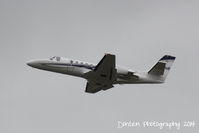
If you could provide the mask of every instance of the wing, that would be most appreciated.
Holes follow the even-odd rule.
[[[96,85],[95,83],[87,82],[86,88],[85,92],[90,93],[95,93],[102,90],[106,90],[111,88],[114,86],[110,85],[111,86],[103,85]]]
[[[107,54],[105,54],[105,55],[102,59],[97,65],[94,70],[95,71],[91,71],[85,74],[85,78],[86,77],[88,81],[86,89],[86,92],[94,93],[99,91],[102,90],[106,90],[113,87],[113,83],[115,82],[116,78],[115,60],[115,55]]]

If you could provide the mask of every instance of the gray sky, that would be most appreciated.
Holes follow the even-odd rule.
[[[129,127],[120,129],[117,128],[117,121],[178,121],[182,122],[190,120],[198,124],[193,128],[181,128],[179,132],[184,133],[190,132],[194,133],[198,132],[199,113],[198,101],[199,87],[198,83],[199,65],[198,61],[199,53],[198,51],[199,47],[199,2],[196,0],[144,0],[56,0],[52,1],[48,0],[0,0],[0,58],[1,62],[0,77],[1,82],[0,87],[0,132],[5,133],[41,133],[45,132],[52,133],[56,132],[63,133],[69,132],[73,133],[80,132],[95,132],[99,133],[106,132],[126,132],[159,133],[176,132],[176,129],[140,128]],[[116,85],[114,88],[107,91],[103,91],[93,95],[84,93],[86,82],[84,79],[33,69],[27,66],[26,62],[32,59],[48,58],[55,55],[96,63],[101,59],[106,52],[116,54],[117,60],[117,65],[127,66],[133,70],[148,70],[165,54],[170,54],[177,57],[165,84],[157,85]]]

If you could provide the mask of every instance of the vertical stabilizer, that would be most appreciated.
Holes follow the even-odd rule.
[[[168,55],[166,55],[162,57],[156,64],[148,73],[149,74],[157,76],[160,76],[163,81],[165,80],[173,63],[176,57]]]

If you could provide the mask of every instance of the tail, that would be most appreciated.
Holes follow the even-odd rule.
[[[164,55],[149,72],[148,70],[148,74],[154,75],[160,77],[161,81],[164,82],[166,78],[173,63],[176,57],[168,55]]]

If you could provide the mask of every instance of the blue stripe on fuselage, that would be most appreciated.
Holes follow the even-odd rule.
[[[51,65],[64,66],[68,66],[81,67],[86,68],[92,70],[96,69],[95,68],[95,66],[89,66],[82,64],[66,64],[62,63],[64,64],[58,63],[46,63],[43,65]]]

